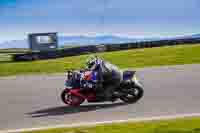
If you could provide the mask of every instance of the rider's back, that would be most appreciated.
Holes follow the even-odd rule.
[[[108,82],[112,80],[119,79],[121,75],[120,69],[116,66],[108,62],[104,61],[102,63],[102,70],[104,82],[107,82],[108,80]]]

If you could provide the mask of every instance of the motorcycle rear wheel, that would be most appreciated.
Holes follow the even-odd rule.
[[[131,90],[126,96],[120,97],[121,100],[126,103],[135,103],[140,99],[143,97],[144,90],[143,89],[141,86],[134,84],[136,85],[132,85],[131,89],[128,90]]]

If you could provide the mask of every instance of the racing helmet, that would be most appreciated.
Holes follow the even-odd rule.
[[[95,56],[91,56],[87,59],[86,64],[88,69],[94,68],[96,64],[97,57]]]

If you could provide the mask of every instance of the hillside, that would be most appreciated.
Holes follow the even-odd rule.
[[[122,51],[114,52],[108,52],[96,54],[99,56],[117,65],[121,68],[137,68],[142,67],[157,66],[168,65],[187,64],[200,63],[200,44],[197,44],[193,45],[183,45],[163,47],[139,49]],[[66,71],[68,69],[79,69],[82,67],[84,67],[84,63],[88,55],[83,55],[79,56],[67,57],[58,59],[46,60],[27,62],[0,62],[0,76],[14,75],[18,74],[47,73],[62,73]]]
[[[89,45],[106,44],[111,44],[126,43],[140,41],[138,42],[144,41],[169,40],[181,39],[185,39],[200,38],[200,34],[196,34],[192,35],[183,36],[173,37],[168,37],[142,38],[137,38],[125,37],[113,35],[92,36],[58,36],[58,43],[60,48],[65,47],[71,46],[74,47],[84,45]],[[28,48],[28,42],[25,38],[24,40],[13,40],[1,43],[0,44],[0,49],[20,48]]]

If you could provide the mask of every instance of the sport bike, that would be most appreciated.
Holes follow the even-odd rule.
[[[84,102],[85,100],[89,103],[96,102],[105,102],[104,98],[100,99],[96,96],[96,92],[94,88],[95,88],[95,83],[92,81],[96,80],[96,76],[95,72],[84,70],[80,70],[82,71],[68,71],[66,74],[65,87],[61,94],[61,98],[64,103],[71,106],[78,106]],[[126,103],[134,103],[141,99],[143,95],[143,88],[136,76],[136,71],[127,70],[122,72],[122,80],[119,87],[115,89],[113,96],[111,101],[113,102],[119,99]]]

